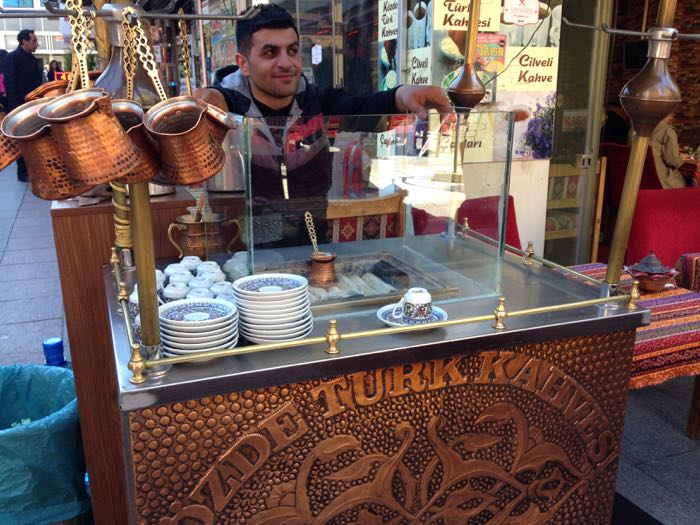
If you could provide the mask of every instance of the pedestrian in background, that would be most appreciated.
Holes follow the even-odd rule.
[[[18,33],[17,38],[19,44],[17,48],[8,54],[2,67],[2,72],[4,76],[4,84],[6,95],[6,102],[5,111],[8,112],[18,107],[24,103],[26,95],[42,84],[43,78],[42,68],[34,53],[38,47],[38,40],[33,30],[23,29]],[[19,181],[28,182],[28,177],[24,160],[20,157],[17,162],[17,176]]]
[[[60,63],[56,60],[51,60],[49,64],[48,77],[48,81],[52,81],[57,80],[57,73],[62,73],[63,71]]]
[[[0,106],[3,106],[0,108],[3,112],[7,111],[5,109],[7,101],[6,100],[6,93],[5,89],[4,80],[3,66],[6,58],[8,54],[8,51],[4,49],[0,49]]]

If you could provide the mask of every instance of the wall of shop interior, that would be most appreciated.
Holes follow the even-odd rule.
[[[674,43],[669,69],[679,86],[683,97],[682,111],[677,112],[673,123],[679,129],[679,142],[697,146],[700,135],[700,42],[683,41]],[[622,88],[638,71],[624,70],[623,51],[624,43],[636,39],[633,37],[615,36],[612,46],[612,58],[608,79],[607,99],[608,103],[616,101]],[[681,33],[700,33],[700,3],[696,0],[678,0],[674,22],[674,26]],[[617,5],[615,27],[633,30],[641,30],[644,6],[644,2],[640,0],[618,0]],[[654,27],[659,4],[659,0],[649,0],[647,28]]]

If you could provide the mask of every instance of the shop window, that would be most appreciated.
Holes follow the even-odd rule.
[[[4,0],[4,8],[33,8],[33,0]]]

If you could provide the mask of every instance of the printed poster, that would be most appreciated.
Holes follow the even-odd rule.
[[[462,30],[466,31],[468,27],[469,12],[470,2],[467,0],[434,0],[434,12],[433,21],[435,30]],[[500,28],[501,6],[500,0],[482,0],[480,5],[479,22],[479,26],[478,30],[481,32],[498,32]]]
[[[498,91],[533,91],[545,92],[556,91],[559,49],[554,47],[531,47],[524,50],[518,47],[507,46],[505,63],[511,65],[504,73],[498,77]]]
[[[395,40],[398,35],[398,0],[379,0],[378,25],[378,40],[381,42],[389,40]]]
[[[467,128],[464,138],[463,163],[483,162],[491,162],[494,158],[494,130],[496,114],[492,113],[470,113],[467,124]]]
[[[409,72],[408,84],[413,85],[429,85],[431,82],[431,47],[426,47],[424,48],[409,50],[407,53],[407,57]]]

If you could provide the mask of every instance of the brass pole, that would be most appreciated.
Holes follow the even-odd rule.
[[[115,233],[115,244],[118,249],[133,248],[133,241],[131,235],[130,219],[129,208],[127,202],[126,188],[123,183],[115,182],[111,182],[110,185],[112,189],[112,203],[114,207]]]
[[[636,135],[633,140],[620,203],[612,241],[605,281],[609,284],[618,284],[623,264],[632,223],[648,145],[649,137]]]
[[[155,263],[152,221],[149,197],[148,182],[141,182],[129,185],[132,221],[132,231],[135,248],[134,256],[138,283],[138,295],[142,334],[142,341],[145,346],[151,347],[160,345],[160,338],[155,271]]]
[[[465,64],[474,64],[475,62],[476,48],[480,10],[480,6],[481,0],[475,0],[470,2],[469,12],[468,31],[465,53]]]
[[[449,86],[447,91],[449,97],[458,109],[465,108],[468,110],[476,106],[483,98],[485,94],[485,88],[477,74],[475,66],[476,44],[478,29],[480,5],[481,0],[471,0],[469,8],[469,16],[467,42],[465,49],[465,62],[461,72]]]
[[[676,8],[677,0],[661,0],[657,16],[656,27],[672,27],[674,19]]]

